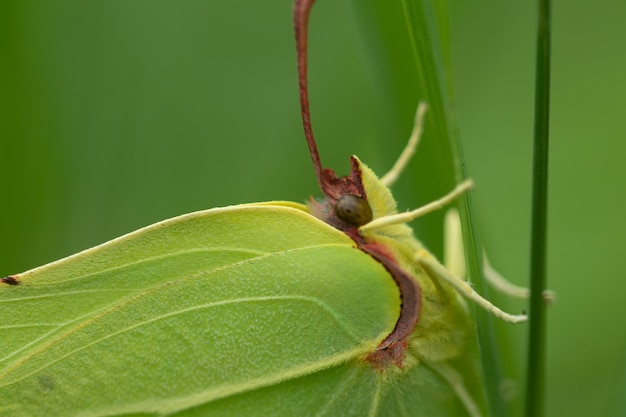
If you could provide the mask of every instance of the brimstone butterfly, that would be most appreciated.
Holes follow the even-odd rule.
[[[478,374],[467,340],[473,328],[460,292],[512,322],[525,317],[506,315],[475,294],[467,284],[447,272],[414,237],[406,221],[445,204],[471,186],[470,182],[462,183],[451,194],[419,211],[398,214],[388,188],[404,165],[406,157],[381,181],[354,156],[350,177],[339,178],[321,166],[309,121],[306,82],[306,24],[312,0],[295,2],[304,126],[319,183],[326,199],[304,205],[288,202],[255,203],[197,212],[160,222],[83,252],[24,273],[3,278],[0,293],[3,335],[0,339],[0,415],[15,416],[196,416],[294,416],[479,415]],[[421,125],[422,106],[406,156],[414,149]]]

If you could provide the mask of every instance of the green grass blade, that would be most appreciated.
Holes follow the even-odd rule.
[[[535,125],[534,129],[532,203],[530,271],[531,275],[530,285],[531,289],[527,380],[526,417],[540,417],[545,414],[545,377],[546,309],[542,294],[546,286],[546,258],[547,202],[550,92],[550,0],[539,0],[537,35],[535,101]]]
[[[368,51],[374,57],[372,61],[377,72],[377,83],[393,93],[387,93],[393,103],[391,107],[397,109],[408,101],[401,93],[394,92],[398,83],[413,94],[409,100],[417,101],[418,97],[429,104],[425,137],[418,152],[418,163],[420,167],[427,166],[428,171],[417,171],[418,178],[428,178],[428,186],[435,189],[435,194],[444,192],[449,186],[466,178],[454,107],[449,37],[449,28],[447,3],[413,0],[403,0],[402,5],[407,29],[406,33],[398,34],[398,20],[392,22],[391,11],[396,5],[371,0],[354,4],[359,23],[367,27],[363,31]],[[500,395],[501,368],[492,317],[480,309],[476,309],[475,314],[478,330],[478,337],[489,415],[506,416],[508,412],[507,407]],[[461,205],[466,249],[469,266],[468,273],[478,292],[486,294],[482,279],[480,240],[476,229],[470,196]],[[437,239],[430,235],[431,230],[418,225],[419,235],[436,252]],[[407,62],[407,53],[413,57],[413,62]],[[402,36],[409,39],[408,49]],[[440,227],[432,233],[442,234]],[[425,152],[428,160],[420,159]],[[419,192],[423,189],[420,183]]]
[[[451,72],[449,53],[449,44],[441,41],[447,39],[447,11],[439,4],[435,7],[430,1],[420,2],[412,0],[405,0],[404,3],[409,15],[408,24],[413,35],[415,46],[424,35],[423,30],[424,22],[431,22],[431,27],[430,33],[440,42],[442,52],[432,54],[435,61],[441,88],[442,112],[444,116],[454,162],[455,181],[459,181],[467,177],[463,160],[462,148],[459,139],[458,128],[453,107]],[[500,359],[492,316],[480,308],[475,308],[474,312],[477,325],[478,342],[481,354],[481,364],[483,371],[489,415],[504,416],[508,415],[507,407],[500,395],[499,388],[502,377]],[[478,233],[475,227],[476,223],[470,194],[463,201],[461,213],[463,221],[463,230],[468,266],[468,275],[475,288],[479,293],[487,295],[487,290],[482,279],[482,247]],[[427,59],[418,53],[418,60]],[[436,23],[435,28],[431,28]]]

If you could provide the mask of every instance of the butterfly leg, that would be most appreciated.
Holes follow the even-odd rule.
[[[471,179],[467,179],[456,186],[452,191],[440,198],[414,210],[409,211],[386,216],[375,219],[365,225],[361,226],[359,230],[364,231],[370,230],[396,224],[406,223],[424,215],[442,208],[473,187],[473,182]]]
[[[456,276],[467,279],[465,254],[459,213],[457,209],[451,208],[446,212],[444,220],[444,249],[443,264],[446,269]]]
[[[381,181],[385,186],[390,187],[395,182],[402,172],[415,152],[422,134],[423,133],[424,115],[427,109],[426,103],[420,102],[417,109],[415,117],[414,126],[408,142],[398,159],[393,166],[390,171],[385,174],[381,179]]]
[[[515,285],[509,281],[496,270],[492,267],[486,255],[483,252],[483,273],[486,280],[491,286],[504,294],[515,298],[528,299],[530,295],[530,291],[528,288]],[[549,304],[553,303],[556,298],[556,294],[552,291],[547,289],[543,291],[544,301]]]
[[[446,214],[444,228],[444,264],[447,270],[459,277],[466,277],[465,268],[465,260],[460,219],[457,209],[450,209]],[[483,250],[483,273],[486,281],[495,289],[506,295],[516,298],[525,299],[529,298],[529,289],[524,287],[518,286],[510,282],[492,267],[486,255]],[[553,291],[545,290],[543,295],[546,302],[552,304],[556,297]]]
[[[513,315],[505,312],[494,305],[491,302],[480,295],[464,280],[452,274],[447,270],[430,254],[426,250],[422,250],[417,253],[415,260],[433,279],[439,279],[446,282],[465,298],[474,302],[482,308],[499,318],[507,322],[514,323],[519,323],[527,320],[527,315]]]

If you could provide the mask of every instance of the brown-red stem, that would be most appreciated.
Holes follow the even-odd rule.
[[[322,166],[312,129],[309,106],[307,72],[307,44],[308,22],[310,11],[315,0],[296,0],[293,7],[293,14],[296,42],[300,100],[304,131],[319,185],[324,191],[324,186],[322,182]]]
[[[351,157],[351,170],[349,176],[337,177],[332,169],[323,168],[313,134],[310,118],[307,77],[307,34],[309,14],[315,0],[295,0],[293,9],[296,40],[301,111],[305,135],[319,185],[326,198],[320,201],[312,199],[309,205],[313,214],[327,223],[347,234],[356,242],[358,247],[382,264],[392,276],[400,290],[401,308],[400,315],[394,329],[366,359],[377,369],[386,369],[392,362],[401,368],[410,336],[418,320],[421,306],[421,291],[419,285],[410,274],[400,268],[393,255],[381,245],[374,242],[368,242],[360,235],[358,226],[347,222],[335,212],[336,205],[341,197],[349,194],[362,197],[367,202],[367,196],[362,181],[361,166],[355,158]]]

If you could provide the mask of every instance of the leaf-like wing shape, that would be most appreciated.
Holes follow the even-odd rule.
[[[72,256],[15,276],[21,284],[0,287],[0,415],[20,416],[345,416],[422,415],[451,415],[450,410],[463,410],[449,386],[424,363],[404,369],[374,370],[363,358],[393,329],[400,310],[399,291],[387,271],[371,257],[357,249],[351,239],[305,212],[300,205],[285,202],[244,205],[193,213],[158,223]]]
[[[349,238],[299,209],[278,205],[240,206],[194,213],[158,223],[65,259],[18,275],[20,285],[0,287],[0,414],[23,415],[117,415],[130,413],[170,413],[315,372],[363,356],[393,329],[399,308],[399,294],[383,267],[355,247]]]

